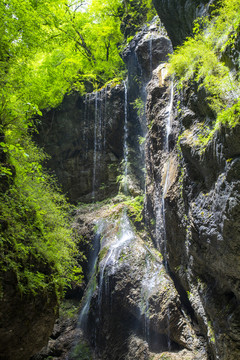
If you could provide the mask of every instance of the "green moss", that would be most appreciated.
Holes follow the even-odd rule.
[[[99,257],[99,262],[101,262],[107,254],[109,249],[109,247],[105,247],[99,252],[99,256],[98,259]]]
[[[215,336],[213,326],[211,321],[208,321],[208,335],[210,339],[210,340],[214,345],[215,343]]]
[[[134,222],[141,222],[143,217],[144,198],[141,196],[140,195],[133,198],[133,197],[128,196],[121,194],[120,194],[114,199],[118,199],[122,205],[124,207],[125,207],[129,216],[134,219]],[[118,203],[116,204],[114,204],[112,208],[113,208],[120,204]],[[119,209],[122,210],[122,209],[123,208]]]
[[[143,217],[143,211],[144,201],[143,196],[136,196],[138,197],[128,199],[123,203],[127,206],[127,210],[130,216],[134,217],[134,221],[139,222],[141,222]]]
[[[24,138],[24,144],[13,145],[13,135],[9,133],[5,138],[5,152],[14,171],[14,175],[9,182],[7,191],[0,193],[1,208],[0,213],[1,234],[0,241],[0,252],[5,255],[0,258],[1,275],[3,279],[6,272],[14,273],[17,281],[18,290],[22,293],[31,293],[36,294],[40,291],[53,291],[60,295],[66,286],[73,281],[80,282],[82,277],[81,269],[78,265],[76,259],[78,253],[73,233],[71,229],[69,213],[71,209],[63,195],[61,195],[55,183],[54,179],[44,172],[40,163],[44,158],[44,154],[28,139]]]
[[[171,360],[171,357],[167,355],[163,354],[162,354],[159,359],[164,360]]]

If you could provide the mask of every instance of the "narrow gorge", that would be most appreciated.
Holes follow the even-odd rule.
[[[216,0],[152,0],[158,15],[141,27],[120,53],[127,69],[127,77],[122,81],[116,79],[100,89],[81,95],[77,90],[65,95],[59,107],[44,110],[33,140],[51,156],[44,162],[50,173],[55,174],[64,192],[74,206],[71,215],[72,228],[81,240],[80,250],[84,255],[81,261],[84,277],[83,284],[67,289],[59,317],[55,310],[56,299],[50,297],[44,306],[45,317],[39,325],[36,319],[21,320],[16,311],[14,316],[35,329],[31,334],[31,327],[25,335],[27,347],[29,342],[33,344],[28,351],[21,353],[20,329],[12,331],[16,338],[15,351],[9,351],[13,321],[17,329],[20,323],[5,315],[6,331],[0,332],[6,344],[1,360],[165,360],[235,360],[240,358],[240,188],[240,127],[236,120],[233,127],[223,122],[215,127],[219,115],[211,103],[211,89],[206,86],[201,76],[184,78],[171,68],[172,56],[187,39],[197,33],[195,18],[214,19]],[[232,43],[227,44],[219,59],[229,70],[233,84],[239,73],[239,32]],[[229,109],[239,101],[238,85],[231,92],[223,82],[224,109]],[[11,300],[11,289],[9,297],[2,299],[1,312],[18,306],[18,301]],[[39,342],[33,350],[37,331],[41,334]],[[234,114],[239,120],[239,110],[236,106]],[[195,71],[201,72],[202,60]],[[182,71],[188,71],[183,60]],[[7,287],[12,279],[6,279]]]

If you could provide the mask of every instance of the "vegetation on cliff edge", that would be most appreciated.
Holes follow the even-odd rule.
[[[31,293],[36,294],[40,291],[54,291],[59,295],[68,284],[81,281],[81,268],[77,262],[82,255],[77,249],[77,244],[70,226],[69,215],[69,206],[64,196],[60,194],[54,179],[42,167],[42,163],[46,156],[33,142],[31,137],[41,119],[42,111],[57,106],[62,100],[65,94],[74,90],[84,93],[100,87],[112,79],[121,78],[126,72],[118,49],[125,39],[120,29],[122,22],[131,28],[131,34],[139,25],[137,10],[141,5],[144,9],[141,22],[153,15],[149,0],[93,0],[89,1],[59,0],[10,0],[6,3],[0,0],[0,160],[0,259],[2,286],[6,273],[14,274],[18,288],[21,293]]]
[[[240,16],[240,0],[221,0],[217,7],[211,14],[211,16],[196,21],[194,29],[194,36],[187,39],[183,45],[177,48],[175,52],[171,57],[171,72],[176,74],[180,88],[190,81],[196,81],[200,90],[202,86],[207,92],[208,99],[210,106],[216,115],[216,122],[206,128],[207,124],[205,124],[203,133],[199,138],[201,144],[205,146],[216,130],[223,124],[233,127],[239,123],[240,113],[239,68],[239,57],[234,50],[239,40]],[[232,61],[237,71],[233,71],[233,67],[225,61],[228,59]]]

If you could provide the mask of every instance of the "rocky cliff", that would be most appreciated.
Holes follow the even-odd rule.
[[[122,84],[115,86],[109,86],[97,92],[88,94],[82,98],[77,92],[65,96],[63,103],[58,108],[45,113],[41,123],[36,141],[43,146],[50,157],[46,165],[57,177],[63,189],[68,195],[70,200],[75,203],[80,201],[87,202],[101,200],[116,193],[118,188],[116,181],[117,176],[120,170],[120,163],[123,156],[123,135],[124,113],[124,88]]]
[[[168,79],[163,81],[163,70],[160,66],[154,73],[148,89],[147,117],[150,128],[147,149],[147,164],[148,172],[147,189],[149,216],[149,222],[154,214],[156,221],[160,213],[163,219],[159,219],[160,247],[165,253],[170,272],[179,285],[179,289],[187,294],[186,304],[189,303],[206,339],[208,340],[209,356],[214,359],[233,359],[239,356],[239,294],[238,290],[239,276],[239,252],[238,248],[239,236],[238,228],[239,200],[239,179],[238,160],[239,126],[232,129],[223,126],[216,132],[204,151],[196,140],[200,125],[206,121],[214,121],[215,115],[209,107],[206,94],[202,88],[200,92],[195,84],[186,84],[180,95],[174,89],[172,98],[165,96],[171,86]],[[164,120],[164,112],[172,106],[170,117],[170,130],[168,134],[167,124]],[[176,11],[189,5],[187,1],[174,5],[174,1],[169,1],[168,6],[176,6]],[[178,42],[174,28],[169,33],[174,43]],[[163,11],[158,13],[167,26],[170,26]],[[162,5],[168,3],[157,1],[159,12]],[[158,234],[157,225],[153,232],[153,238]],[[158,199],[159,195],[162,200],[160,206]],[[197,9],[195,2],[191,4]]]
[[[171,130],[169,136],[169,149],[164,146],[167,140],[162,131],[164,127],[163,114],[169,100],[156,102],[156,92],[165,91],[160,82],[162,70],[160,67],[154,74],[153,78],[148,87],[149,92],[148,101],[148,120],[151,125],[148,141],[148,171],[147,186],[148,212],[149,222],[154,216],[157,224],[152,233],[156,243],[165,254],[170,270],[181,291],[186,291],[185,303],[190,305],[208,341],[211,355],[217,359],[233,359],[238,352],[238,334],[239,329],[238,312],[238,293],[236,287],[239,280],[238,269],[238,203],[238,162],[235,147],[229,148],[229,141],[234,143],[238,132],[238,126],[233,130],[221,129],[208,145],[204,153],[194,142],[197,129],[197,123],[204,115],[202,105],[197,109],[198,101],[194,102],[195,108],[189,106],[188,90],[182,103],[182,113],[178,116],[173,105]],[[178,97],[174,96],[173,101],[177,101]],[[183,129],[188,129],[182,136]]]
[[[154,0],[156,8],[169,34],[171,42],[158,23],[152,23],[135,36],[123,53],[123,58],[128,67],[128,80],[121,86],[107,90],[107,108],[98,110],[98,92],[82,99],[76,95],[68,97],[62,108],[46,116],[46,125],[54,116],[65,125],[62,134],[54,131],[47,132],[44,126],[42,139],[48,137],[50,145],[48,150],[57,161],[48,165],[58,170],[58,176],[73,199],[90,201],[94,195],[96,199],[105,198],[118,190],[111,180],[116,174],[106,177],[107,170],[115,164],[121,166],[125,177],[122,188],[129,195],[138,196],[145,193],[145,202],[141,220],[136,220],[134,199],[116,198],[99,210],[79,210],[77,226],[91,228],[96,224],[98,237],[88,234],[96,248],[102,248],[95,256],[87,287],[81,305],[79,324],[86,337],[96,359],[186,359],[231,360],[239,357],[240,340],[239,301],[239,151],[239,125],[231,129],[223,126],[214,134],[204,151],[197,140],[200,123],[214,121],[216,116],[209,106],[205,90],[198,90],[195,83],[186,83],[183,92],[177,91],[176,81],[168,76],[168,54],[172,52],[172,47],[181,44],[185,37],[191,34],[193,21],[197,16],[207,14],[212,1],[166,1]],[[68,359],[81,359],[82,334],[68,355]],[[81,115],[73,115],[72,105],[65,109],[65,105],[73,103],[79,107]],[[109,114],[101,119],[101,124],[105,123],[106,129],[100,134],[100,112]],[[69,131],[70,142],[64,143],[67,127]],[[81,160],[85,150],[88,138],[88,149],[85,160]],[[105,142],[105,148],[102,141],[96,143],[97,133]],[[107,190],[103,194],[100,186],[103,182]],[[90,125],[85,133],[84,120]],[[97,159],[101,165],[98,171],[96,167]],[[86,107],[88,97],[91,110]],[[102,152],[98,149],[106,149],[106,155]],[[58,359],[67,359],[62,354]],[[108,161],[102,162],[105,155]]]
[[[197,18],[208,15],[211,10],[211,5],[217,1],[211,0],[173,0],[169,1],[161,0],[153,0],[153,3],[156,9],[159,16],[165,27],[174,47],[183,43],[184,39],[192,34],[193,25],[193,21]]]

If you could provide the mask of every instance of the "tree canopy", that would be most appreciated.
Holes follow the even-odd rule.
[[[125,68],[119,53],[125,37],[120,30],[124,15],[128,14],[128,22],[133,19],[133,29],[138,21],[135,7],[140,4],[146,6],[145,17],[150,9],[149,0],[78,0],[0,0],[0,191],[0,274],[2,281],[6,272],[14,273],[19,291],[36,293],[41,289],[51,288],[59,294],[69,282],[81,280],[81,270],[78,264],[80,255],[70,226],[69,207],[63,195],[60,194],[53,178],[46,173],[41,164],[47,155],[33,143],[31,136],[44,110],[58,106],[66,93],[76,90],[82,94],[99,88],[112,79],[121,78],[125,75]]]

